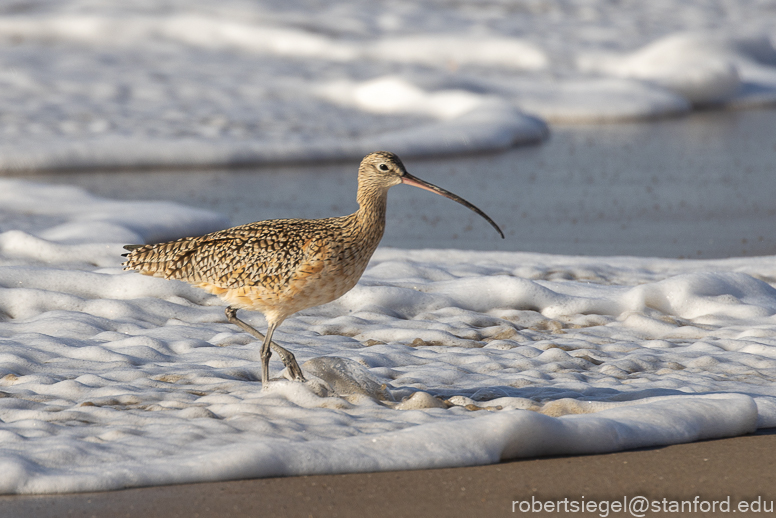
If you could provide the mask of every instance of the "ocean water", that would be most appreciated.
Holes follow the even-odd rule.
[[[774,10],[764,2],[643,2],[626,7],[558,0],[551,2],[461,4],[432,2],[332,3],[313,14],[297,2],[134,2],[129,7],[94,1],[22,2],[0,9],[0,81],[0,164],[12,178],[0,178],[0,493],[72,492],[253,477],[474,465],[530,456],[595,453],[739,435],[776,425],[776,267],[769,235],[773,112],[762,109],[774,101]],[[464,195],[504,225],[506,241],[464,208],[402,187],[391,191],[389,232],[357,287],[335,302],[298,313],[281,325],[274,338],[296,354],[309,382],[288,382],[277,359],[269,365],[274,382],[260,390],[259,343],[227,323],[219,300],[190,286],[121,270],[122,245],[194,235],[263,217],[319,217],[354,210],[355,164],[362,153],[385,146],[406,157],[412,173]],[[502,153],[431,161],[428,156],[493,151],[548,138],[543,144]],[[260,169],[196,171],[192,166],[266,165]],[[260,330],[265,324],[260,314],[243,312],[241,316]],[[680,121],[653,119],[705,110]]]

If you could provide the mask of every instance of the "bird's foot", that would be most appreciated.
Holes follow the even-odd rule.
[[[305,382],[306,379],[293,354],[289,351],[279,346],[273,347],[273,348],[280,358],[293,381],[301,382]]]
[[[301,369],[298,365],[295,359],[292,358],[291,362],[285,364],[287,370],[293,380],[297,382],[305,382],[306,380]]]

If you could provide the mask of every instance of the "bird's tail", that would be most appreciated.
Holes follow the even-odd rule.
[[[123,264],[125,270],[135,270],[143,274],[167,278],[179,278],[187,256],[192,252],[191,238],[185,238],[177,241],[143,245],[125,245],[124,249],[129,252],[121,255],[127,259]]]
[[[126,245],[122,248],[131,252],[138,249],[146,245],[134,244],[129,244],[131,245]],[[121,253],[122,257],[127,257],[131,254],[127,253],[124,253],[126,254],[122,254]]]

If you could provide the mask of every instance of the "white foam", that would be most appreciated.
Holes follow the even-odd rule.
[[[196,235],[221,228],[229,222],[224,217],[207,211],[185,208],[173,203],[121,202],[103,200],[75,187],[40,184],[4,178],[0,196],[3,214],[2,229],[12,229],[23,228],[35,236],[42,238],[49,243],[23,236],[17,231],[4,235],[2,244],[34,257],[47,246],[63,250],[62,245],[70,243],[139,242],[156,242],[166,240],[188,231]],[[56,260],[57,252],[48,254],[47,260]]]
[[[610,73],[617,76],[640,79],[661,86],[682,96],[694,104],[702,105],[746,102],[755,84],[759,84],[761,102],[773,102],[773,96],[766,100],[764,91],[772,87],[776,61],[776,53],[769,38],[760,35],[745,37],[734,37],[711,33],[681,33],[662,38],[627,56],[580,56],[580,66],[587,70]],[[745,90],[744,82],[749,86]]]
[[[320,88],[322,95],[342,104],[353,105],[363,110],[379,113],[425,113],[440,119],[448,119],[457,117],[471,111],[484,103],[487,98],[464,90],[445,90],[433,92],[427,92],[400,77],[387,76],[361,83],[354,83],[347,81],[340,81]]]
[[[370,58],[409,63],[421,63],[438,67],[440,63],[452,68],[469,64],[485,66],[510,68],[520,70],[542,70],[550,64],[547,55],[533,43],[516,38],[468,35],[439,34],[441,35],[417,35],[386,39],[369,46],[366,55]]]
[[[91,45],[132,46],[159,39],[214,49],[238,49],[258,54],[317,58],[340,61],[353,61],[361,59],[379,60],[394,62],[456,65],[473,64],[521,69],[543,69],[548,63],[546,55],[532,43],[517,38],[468,35],[458,36],[450,34],[410,36],[387,38],[371,43],[344,41],[300,29],[244,21],[236,18],[226,19],[186,12],[185,3],[175,6],[182,12],[164,16],[137,15],[126,17],[95,14],[44,14],[35,16],[23,15],[0,19],[0,35],[10,38],[48,42],[77,42]]]
[[[142,237],[194,233],[221,221],[217,216],[171,204],[112,202],[76,190],[0,179],[4,202],[0,252],[0,491],[4,493],[71,492],[250,477],[474,465],[530,456],[597,453],[738,435],[776,425],[775,267],[773,257],[702,261],[638,258],[572,257],[519,253],[379,249],[358,286],[338,301],[294,315],[277,330],[275,339],[295,353],[309,380],[305,384],[279,379],[260,391],[259,343],[227,322],[216,298],[186,284],[120,271],[120,243],[105,241],[107,223],[121,236]],[[244,312],[240,315],[260,329],[265,325],[260,315]],[[270,365],[272,376],[283,376],[276,357]]]
[[[476,418],[424,424],[403,430],[322,441],[316,440],[290,443],[281,439],[247,442],[192,456],[182,453],[165,457],[105,464],[100,481],[81,469],[58,470],[30,477],[29,465],[18,459],[0,479],[0,490],[16,490],[23,493],[48,492],[54,487],[57,492],[92,491],[115,487],[139,486],[305,474],[323,474],[454,467],[495,463],[501,460],[547,455],[600,453],[642,446],[655,446],[746,433],[754,428],[754,401],[746,396],[723,396],[714,398],[696,397],[674,398],[582,416],[578,415],[557,419],[528,411],[516,410]],[[662,425],[668,415],[682,423],[673,428]]]
[[[688,99],[676,93],[645,82],[617,78],[589,79],[585,78],[575,81],[523,81],[515,83],[513,87],[505,89],[503,84],[493,85],[496,89],[508,92],[515,103],[529,113],[534,113],[552,123],[590,123],[613,122],[631,120],[646,120],[686,114],[691,110],[691,104]]]
[[[333,2],[315,12],[278,1],[256,3],[171,0],[163,9],[153,4],[66,0],[0,14],[0,136],[0,170],[236,164],[351,159],[398,141],[404,156],[486,151],[546,138],[545,123],[610,122],[680,115],[702,105],[736,109],[776,103],[776,53],[771,42],[774,16],[760,1],[742,0],[720,12],[707,4],[676,5],[668,0],[641,3],[631,9],[612,10],[606,1],[592,1],[581,7],[563,2],[539,9],[511,10],[497,4],[481,9],[421,0],[409,8],[385,2],[374,8],[365,4]]]

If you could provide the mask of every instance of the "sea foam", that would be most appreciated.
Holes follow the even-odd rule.
[[[544,7],[515,10],[497,3],[480,9],[422,0],[406,8],[388,1],[367,5],[334,1],[313,11],[280,1],[254,3],[181,0],[166,2],[163,9],[151,4],[68,0],[48,5],[22,1],[14,11],[0,16],[0,76],[1,170],[260,164],[359,158],[372,150],[389,148],[403,156],[426,156],[496,150],[545,139],[548,124],[611,122],[683,115],[697,108],[736,108],[766,106],[776,103],[776,53],[772,44],[774,15],[761,1],[741,0],[721,11],[704,3],[647,2],[615,9],[607,2],[555,2]]]

